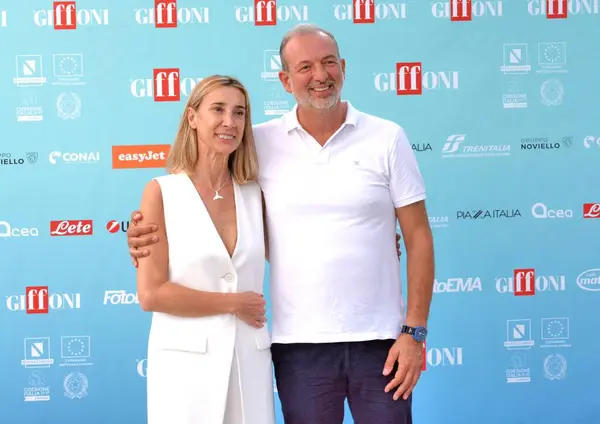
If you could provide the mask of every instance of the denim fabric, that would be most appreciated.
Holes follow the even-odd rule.
[[[393,400],[394,391],[385,394],[384,388],[393,377],[396,369],[387,377],[382,374],[384,364],[394,340],[376,340],[363,342],[278,344],[271,345],[277,387],[282,407],[285,424],[342,424],[344,417],[344,402],[346,398],[355,424],[412,424],[412,395],[406,400]]]

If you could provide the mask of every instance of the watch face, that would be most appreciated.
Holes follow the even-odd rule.
[[[420,341],[422,341],[426,338],[427,332],[427,330],[423,327],[417,327],[415,333],[415,338]]]

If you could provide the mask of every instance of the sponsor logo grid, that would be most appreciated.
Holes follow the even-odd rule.
[[[141,415],[147,364],[145,323],[150,315],[141,311],[125,235],[145,181],[165,170],[178,120],[195,85],[216,70],[230,70],[250,88],[254,124],[278,118],[293,109],[296,100],[280,84],[279,34],[298,24],[317,22],[335,33],[343,56],[361,57],[361,64],[348,60],[344,92],[351,91],[363,111],[392,119],[404,127],[431,192],[428,199],[429,223],[436,237],[436,271],[430,334],[422,355],[422,376],[417,389],[425,397],[435,384],[455,388],[456,381],[475,373],[474,363],[484,359],[490,363],[486,378],[503,384],[508,398],[522,385],[551,392],[580,368],[570,351],[593,350],[598,343],[574,337],[594,313],[572,306],[600,296],[600,262],[578,260],[587,250],[599,248],[596,235],[600,224],[600,196],[597,163],[600,158],[600,124],[576,113],[597,107],[595,100],[581,95],[582,83],[589,93],[600,93],[600,83],[590,78],[589,67],[600,67],[600,58],[590,40],[600,39],[600,0],[427,0],[354,0],[325,2],[314,0],[240,0],[227,5],[209,1],[149,0],[128,7],[117,2],[49,0],[31,7],[0,5],[0,35],[17,47],[0,55],[7,66],[0,71],[0,81],[11,87],[0,111],[0,125],[9,142],[0,144],[0,173],[22,193],[35,194],[20,180],[34,175],[45,203],[62,206],[28,212],[19,207],[18,197],[0,197],[12,206],[0,209],[0,245],[9,256],[4,266],[15,267],[24,249],[90,249],[89,261],[106,262],[83,276],[64,270],[42,278],[21,277],[1,286],[2,314],[22,330],[6,349],[20,354],[16,362],[0,351],[0,361],[21,380],[18,387],[0,388],[0,397],[14,399],[23,389],[23,398],[7,406],[32,419],[36,414],[30,403],[63,401],[88,403],[90,414],[99,409],[99,392],[109,390],[97,373],[135,385]],[[542,250],[581,228],[591,235],[582,237],[562,261],[542,260],[520,244],[525,240]],[[197,52],[146,52],[140,45],[173,46],[187,44],[192,33],[207,44]],[[489,251],[488,265],[481,271],[454,265],[457,255],[469,255],[468,251]],[[456,329],[473,318],[468,309],[473,301],[494,303],[466,335]],[[519,418],[507,411],[501,422],[552,419],[550,410]],[[437,46],[413,30],[416,26],[441,33],[446,41]],[[527,36],[490,29],[520,24],[531,28]],[[87,36],[111,54],[73,42]],[[563,30],[541,31],[553,27],[585,30],[576,40]],[[496,346],[482,347],[474,333],[493,339]],[[209,44],[234,43],[239,48],[226,52]],[[393,48],[394,39],[403,39],[412,48]],[[222,39],[218,37],[224,27],[233,32]],[[514,244],[506,245],[506,234],[514,234]],[[104,318],[113,330],[97,327]],[[106,334],[118,331],[121,343]],[[456,411],[455,401],[441,404]],[[436,418],[443,421],[446,413],[441,408]],[[400,265],[406,271],[405,250]],[[42,48],[40,38],[52,41]],[[68,421],[67,414],[53,420]]]

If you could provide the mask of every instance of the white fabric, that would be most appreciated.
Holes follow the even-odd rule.
[[[148,346],[147,395],[148,409],[148,424],[224,424],[234,352],[237,359],[239,386],[241,405],[230,405],[240,408],[243,419],[236,418],[236,424],[274,424],[273,380],[268,327],[254,329],[232,315],[192,318],[178,317],[162,313],[153,313]],[[253,291],[262,294],[265,267],[261,196],[259,184],[234,185],[237,208],[238,240],[232,259],[228,254],[199,195],[190,179],[184,174],[156,177],[161,187],[165,213],[166,230],[169,246],[169,280],[194,289],[217,292]]]
[[[239,372],[237,362],[237,357],[234,352],[232,361],[232,365],[226,403],[225,416],[223,424],[236,424],[244,422],[242,407],[242,398],[240,386]]]
[[[260,166],[260,183],[266,202],[271,271],[270,278],[273,313],[272,341],[277,343],[358,341],[398,337],[405,315],[395,237],[397,225],[395,209],[425,199],[425,187],[414,154],[403,129],[391,121],[360,112],[348,102],[348,110],[345,122],[323,147],[300,127],[295,108],[286,115],[254,127]]]

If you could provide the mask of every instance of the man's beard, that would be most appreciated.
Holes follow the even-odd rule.
[[[328,96],[324,98],[316,98],[311,95],[311,89],[310,87],[303,91],[301,96],[296,96],[296,100],[299,105],[305,107],[310,107],[310,108],[322,111],[326,111],[336,106],[339,100],[339,91],[337,85],[333,82],[329,81],[325,84],[331,84],[333,92]],[[292,91],[295,91],[292,84]]]

